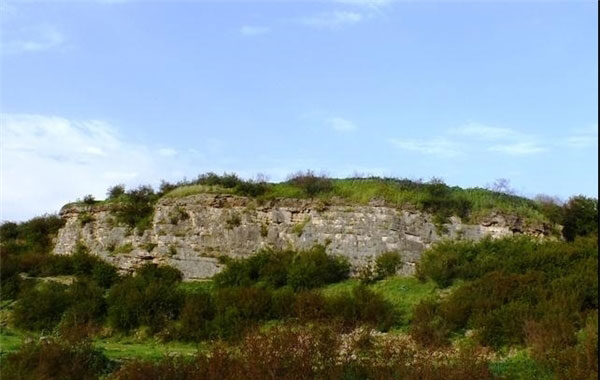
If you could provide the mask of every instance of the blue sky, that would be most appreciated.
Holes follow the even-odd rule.
[[[130,186],[195,176],[205,171],[234,171],[246,178],[265,173],[273,181],[283,180],[291,172],[308,168],[341,177],[358,173],[428,179],[441,176],[448,184],[467,187],[484,186],[506,177],[517,192],[528,197],[543,193],[566,199],[578,193],[597,197],[598,123],[598,29],[597,4],[591,1],[543,2],[339,0],[304,2],[262,1],[95,1],[57,2],[3,1],[1,6],[0,99],[2,130],[2,220],[20,220],[59,209],[61,205],[89,193],[102,199],[108,186],[121,182]]]

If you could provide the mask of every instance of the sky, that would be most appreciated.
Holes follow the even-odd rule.
[[[365,0],[281,1],[140,1],[128,0],[0,1],[0,99],[1,145],[0,220],[22,220],[59,210],[62,205],[88,194],[104,199],[107,188],[120,182],[130,187],[195,177],[202,172],[234,172],[247,179],[263,173],[272,181],[285,180],[290,173],[307,169],[337,177],[365,174],[428,180],[435,176],[460,187],[485,187],[504,177],[518,194],[531,197],[541,193],[565,199],[577,194],[598,197],[598,4],[594,1],[421,1]]]

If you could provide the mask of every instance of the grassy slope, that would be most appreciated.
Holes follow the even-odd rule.
[[[359,180],[345,179],[332,179],[333,187],[330,192],[318,194],[316,198],[326,201],[336,197],[351,203],[364,205],[375,199],[384,200],[388,205],[398,207],[420,207],[427,196],[424,188],[417,185],[413,188],[409,188],[391,180],[375,179],[363,179]],[[519,215],[530,221],[546,221],[545,217],[540,211],[534,201],[521,197],[504,194],[480,188],[461,189],[455,186],[450,189],[452,196],[463,197],[472,203],[471,219],[476,220],[494,211]],[[258,198],[265,200],[280,198],[306,198],[306,194],[299,188],[288,183],[273,183],[268,185],[266,193]],[[227,189],[217,186],[191,185],[189,186],[182,186],[168,193],[164,197],[175,198],[204,193],[219,193],[234,194],[233,189]]]

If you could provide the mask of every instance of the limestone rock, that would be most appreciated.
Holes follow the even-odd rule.
[[[119,267],[122,271],[131,271],[146,262],[166,263],[180,269],[186,279],[205,278],[210,277],[222,269],[217,256],[244,257],[266,247],[279,249],[290,248],[301,250],[310,248],[316,244],[326,245],[328,253],[346,256],[354,267],[365,265],[383,252],[396,251],[401,253],[405,262],[403,274],[412,274],[422,252],[438,240],[459,238],[477,240],[489,235],[494,238],[521,233],[542,236],[550,234],[548,225],[525,227],[521,219],[494,213],[477,225],[463,224],[459,217],[451,217],[441,230],[434,225],[432,215],[412,210],[402,210],[374,201],[367,205],[351,205],[335,200],[324,206],[321,201],[285,199],[271,200],[259,206],[254,199],[229,195],[200,194],[179,198],[163,198],[156,204],[151,228],[139,234],[127,227],[115,225],[110,207],[67,206],[60,211],[67,224],[59,231],[54,254],[71,254],[80,240],[95,254]],[[92,221],[82,225],[78,216],[83,213],[92,214]],[[185,214],[185,218],[173,219],[176,213]]]

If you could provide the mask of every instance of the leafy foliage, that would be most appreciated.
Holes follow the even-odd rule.
[[[168,322],[177,318],[184,300],[181,292],[177,289],[177,285],[181,280],[181,272],[171,267],[159,267],[153,264],[146,264],[138,269],[135,276],[125,278],[111,288],[107,299],[108,307],[108,322],[117,329],[127,331],[140,326],[148,326],[153,331],[160,331]]]
[[[425,253],[417,271],[422,278],[431,278],[441,286],[445,287],[461,279],[450,294],[442,299],[429,301],[416,308],[413,326],[413,337],[425,344],[446,344],[450,333],[472,329],[477,340],[486,345],[498,347],[525,343],[527,335],[539,335],[536,331],[551,335],[548,339],[557,339],[555,347],[565,348],[573,345],[576,331],[581,328],[587,314],[598,309],[598,254],[597,237],[578,238],[574,243],[555,241],[537,241],[530,238],[522,237],[495,240],[487,239],[480,242],[444,242]]]
[[[564,207],[563,235],[567,241],[572,241],[578,236],[586,236],[592,234],[598,234],[598,200],[594,198],[590,198],[583,196],[577,196],[571,198]]]
[[[271,287],[278,287],[289,285],[295,289],[309,289],[340,281],[348,277],[349,269],[349,264],[344,258],[327,255],[324,246],[318,245],[307,251],[296,252],[290,251],[278,251],[264,250],[246,259],[235,259],[227,261],[225,270],[213,277],[216,285],[221,287],[244,286],[261,283]]]

